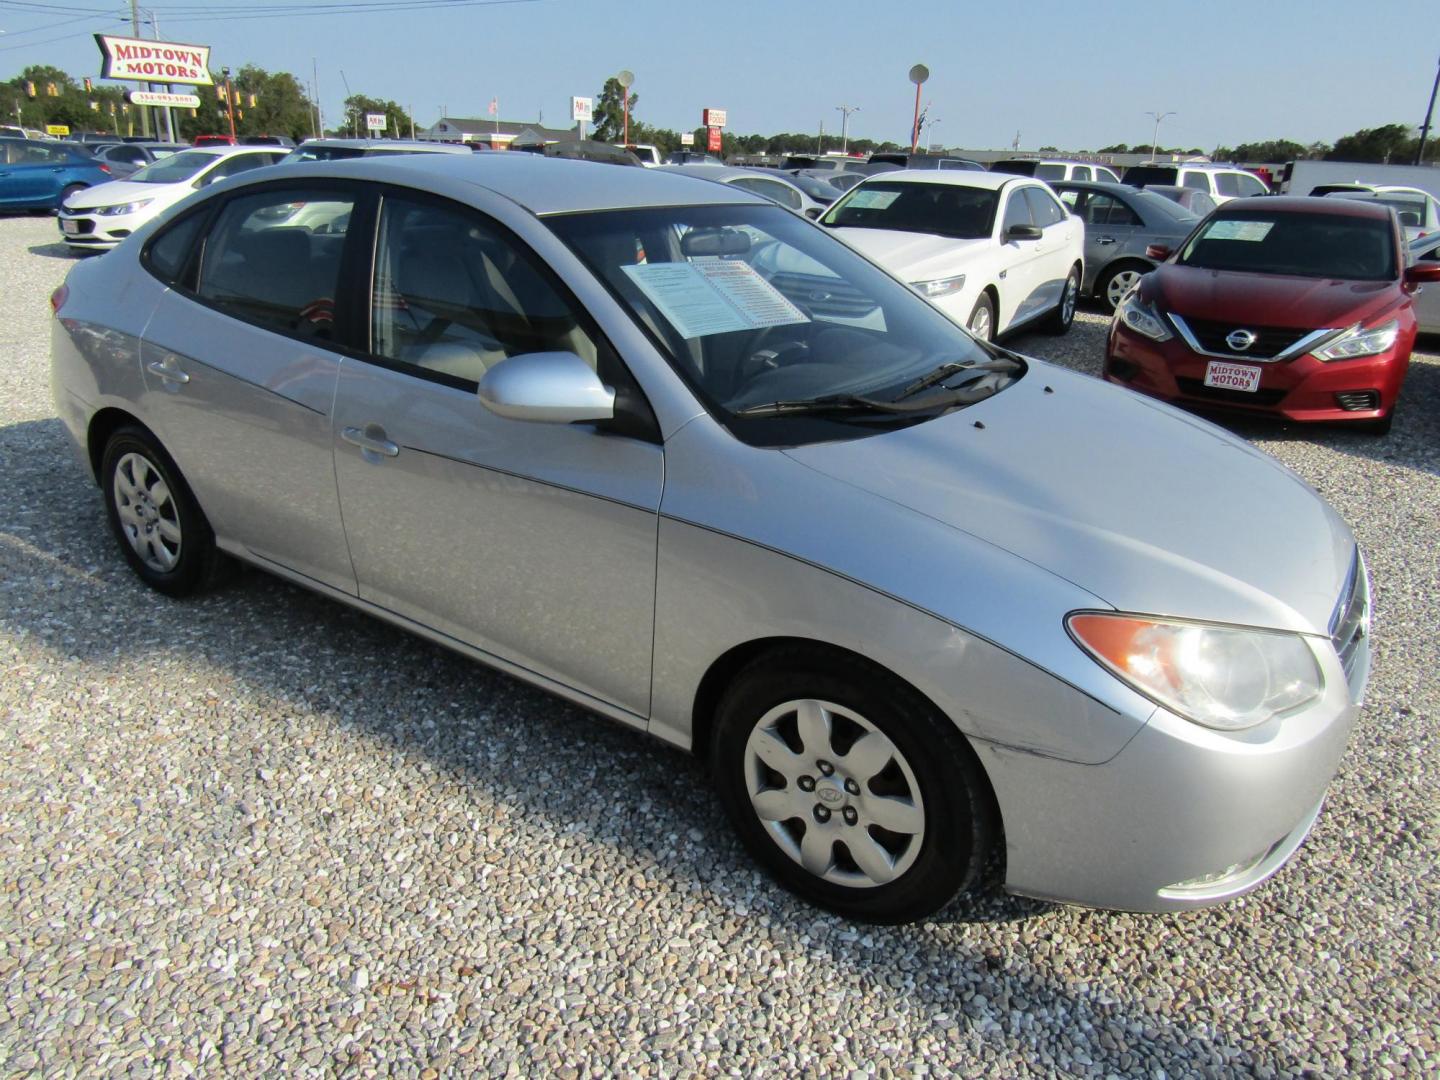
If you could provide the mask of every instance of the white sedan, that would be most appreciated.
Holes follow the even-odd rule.
[[[906,170],[873,175],[840,198],[819,221],[846,242],[906,282],[977,337],[987,340],[1043,318],[1043,328],[1063,334],[1072,322],[1083,272],[1084,225],[1066,211],[1046,184],[1023,177],[966,171]]]
[[[1420,333],[1440,334],[1440,286],[1421,288],[1413,297],[1414,310]],[[1429,234],[1410,244],[1409,251],[1409,263],[1440,263],[1440,231]]]
[[[1427,191],[1413,187],[1393,185],[1368,185],[1358,183],[1351,185],[1331,185],[1324,192],[1324,196],[1379,202],[1395,209],[1407,240],[1412,242],[1434,234],[1440,227],[1440,201]]]
[[[279,161],[287,152],[285,148],[250,146],[216,146],[184,150],[150,164],[124,180],[105,183],[74,193],[59,209],[58,222],[63,240],[75,249],[106,250],[114,247],[138,228],[195,191],[230,176]]]

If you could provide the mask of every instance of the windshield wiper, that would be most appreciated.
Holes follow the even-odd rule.
[[[998,388],[986,385],[975,387],[946,388],[920,399],[903,403],[896,400],[889,401],[857,395],[831,395],[808,399],[784,400],[750,406],[736,411],[734,415],[738,417],[751,417],[783,415],[864,412],[893,416],[909,416],[971,404],[991,396]]]
[[[1019,362],[1004,358],[996,358],[983,363],[968,361],[943,363],[930,372],[914,381],[899,392],[891,402],[896,403],[907,399],[924,390],[939,384],[953,375],[963,372],[980,373],[1006,373],[1016,371],[1020,366]]]

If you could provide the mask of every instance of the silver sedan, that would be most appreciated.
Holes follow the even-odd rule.
[[[53,391],[81,464],[96,479],[120,553],[146,584],[175,598],[195,593],[244,562],[393,623],[705,758],[738,835],[777,880],[816,903],[860,919],[912,920],[937,910],[1003,852],[1005,886],[1021,894],[1150,912],[1203,906],[1257,887],[1301,846],[1336,769],[1367,681],[1367,574],[1351,531],[1317,494],[1271,459],[1211,425],[1120,389],[976,341],[917,294],[802,217],[740,190],[658,171],[498,154],[396,157],[262,169],[192,196],[100,259],[79,263],[53,298]]]

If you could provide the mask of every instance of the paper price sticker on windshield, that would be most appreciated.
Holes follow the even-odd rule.
[[[893,190],[862,190],[856,192],[845,205],[845,208],[882,210],[888,208],[899,196],[901,192]]]
[[[1206,240],[1234,240],[1256,242],[1263,241],[1276,224],[1272,221],[1229,219],[1213,222],[1204,235]]]
[[[717,261],[700,264],[680,263],[658,263],[622,266],[623,270],[686,340],[741,330],[809,322],[806,316],[747,263]]]

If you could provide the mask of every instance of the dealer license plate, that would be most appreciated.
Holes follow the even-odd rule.
[[[62,219],[60,225],[62,232],[67,235],[77,235],[80,231],[79,222],[74,220],[68,220]]]
[[[1262,369],[1253,366],[1215,361],[1210,361],[1207,366],[1203,382],[1205,387],[1251,392],[1258,391]]]

